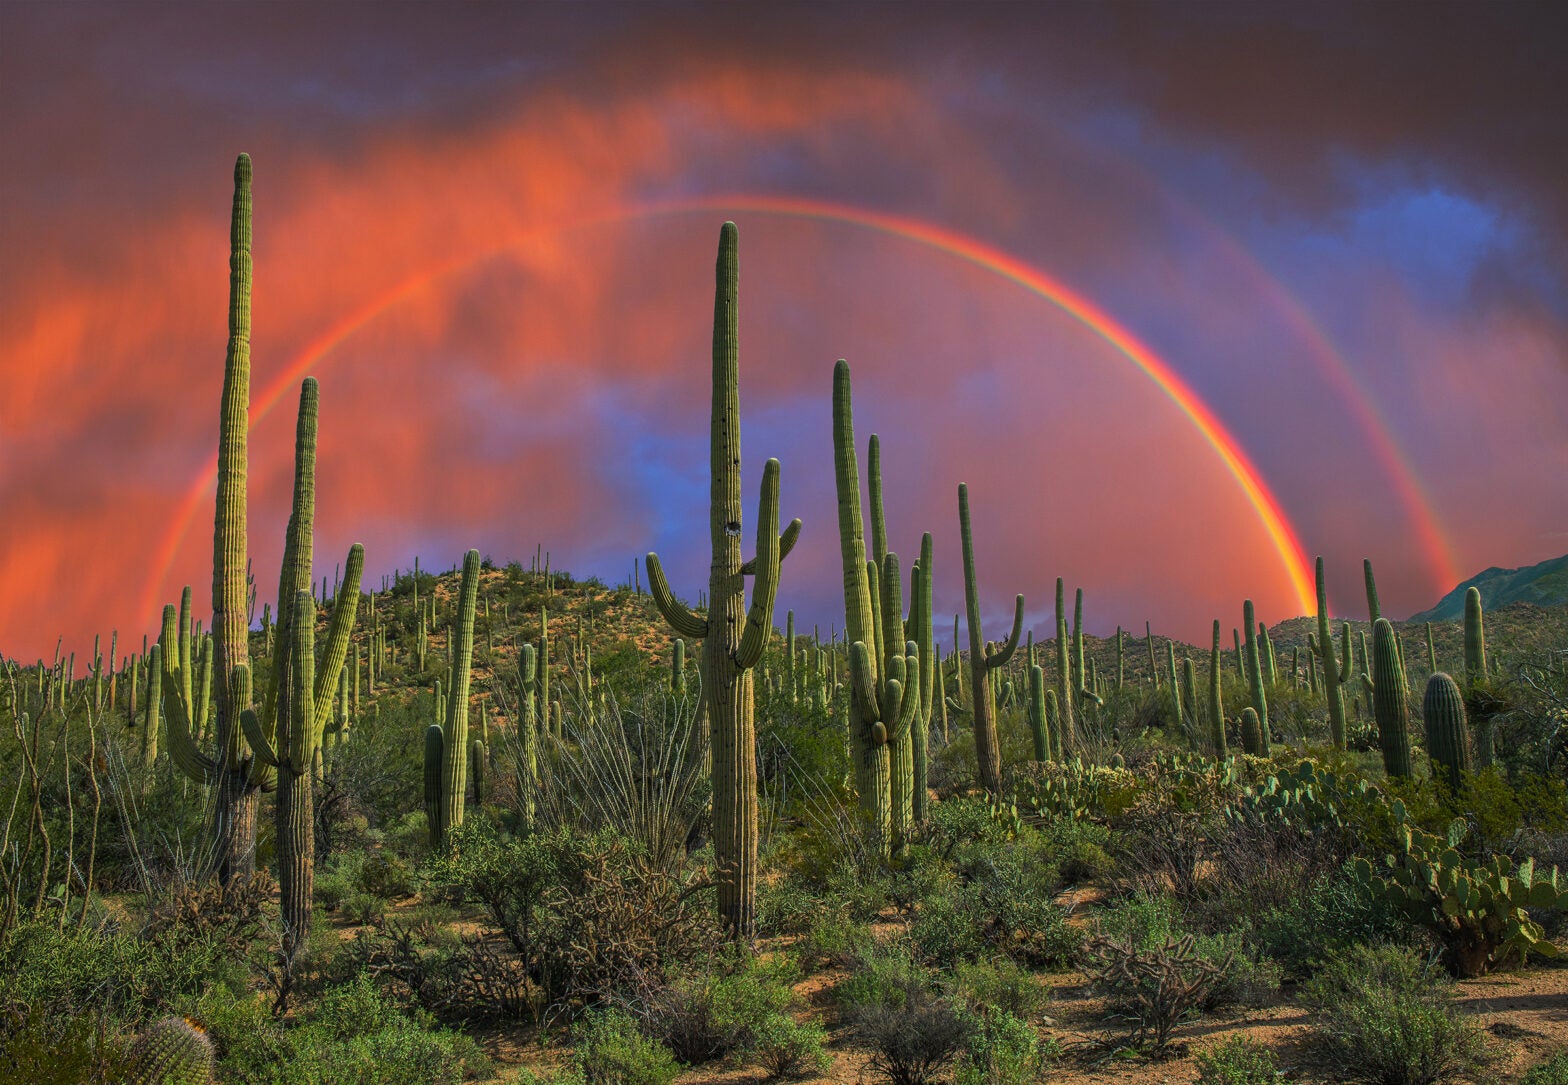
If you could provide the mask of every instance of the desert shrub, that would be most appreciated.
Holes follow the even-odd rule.
[[[1318,1033],[1330,1057],[1348,1074],[1383,1085],[1432,1085],[1477,1068],[1485,1052],[1479,1031],[1453,1008],[1454,986],[1442,966],[1402,946],[1360,946],[1329,962],[1302,990],[1303,1000],[1319,1012]]]
[[[1078,885],[1107,877],[1112,871],[1114,863],[1110,851],[1113,846],[1111,829],[1096,822],[1061,817],[1051,819],[1039,831],[1045,849],[1053,855],[1061,879],[1065,884]]]
[[[104,1015],[96,1013],[61,1019],[50,1017],[38,1010],[24,1012],[14,1009],[0,1016],[0,1065],[10,1076],[5,1080],[24,1081],[36,1085],[118,1085],[129,1068],[126,1053],[129,1045],[109,1025]]]
[[[295,1028],[274,1019],[260,1000],[222,995],[203,998],[194,1011],[217,1043],[223,1080],[238,1085],[402,1085],[414,1081],[436,1085],[458,1085],[469,1076],[489,1073],[490,1062],[468,1037],[437,1028],[427,1016],[409,1016],[379,991],[369,977],[363,975],[326,993]]]
[[[426,918],[406,923],[381,923],[371,932],[360,931],[334,960],[333,972],[341,983],[363,973],[374,977],[379,985],[445,1021],[517,1020],[539,1014],[539,988],[530,980],[526,962],[483,935],[460,935],[449,927]]]
[[[1522,1079],[1521,1085],[1568,1085],[1568,1049],[1558,1052],[1530,1069]]]
[[[961,1018],[965,1034],[962,1056],[955,1074],[955,1085],[1032,1085],[1040,1076],[1045,1061],[1037,1031],[1026,1021],[1002,1009],[986,1013],[965,1011]]]
[[[384,897],[370,892],[356,891],[347,896],[341,903],[342,911],[351,922],[361,925],[373,925],[384,921],[389,903]]]
[[[929,1085],[949,1066],[962,1048],[968,1033],[967,1026],[953,1005],[933,992],[925,983],[911,982],[902,991],[902,1005],[895,1008],[884,1003],[862,1004],[854,1010],[853,1019],[856,1034],[871,1052],[866,1069],[895,1085]]]
[[[962,962],[971,961],[987,950],[992,939],[987,928],[992,927],[992,918],[985,915],[982,909],[981,894],[972,887],[965,887],[925,898],[909,927],[910,940],[922,959],[945,969],[952,969]]]
[[[607,830],[585,835],[565,829],[536,834],[519,840],[504,840],[476,818],[458,830],[441,878],[480,899],[492,922],[524,961],[529,978],[540,988],[547,1003],[593,1004],[665,979],[667,971],[708,957],[723,940],[708,895],[712,884],[700,873],[654,863],[634,843]]]
[[[243,959],[235,960],[221,942],[168,930],[143,938],[110,931],[60,931],[54,922],[28,922],[12,928],[0,942],[0,959],[7,963],[0,971],[0,1009],[36,1010],[59,1020],[94,1012],[133,1022],[171,1011],[179,1000],[214,986],[243,989],[247,978]]]
[[[756,921],[759,934],[766,937],[788,934],[804,934],[817,922],[827,916],[831,910],[829,901],[800,878],[785,872],[781,877],[758,882]]]
[[[1383,942],[1408,942],[1419,933],[1396,914],[1385,898],[1370,896],[1344,872],[1321,875],[1291,900],[1263,911],[1254,919],[1250,937],[1263,953],[1279,964],[1287,976],[1298,979],[1310,977],[1322,963],[1356,945]]]
[[[857,960],[859,955],[871,942],[870,931],[864,926],[857,923],[846,913],[832,912],[820,915],[812,923],[795,948],[803,967],[810,968],[817,966],[840,967],[850,966]]]
[[[1239,1034],[1234,1034],[1225,1040],[1198,1052],[1196,1058],[1199,1068],[1198,1085],[1272,1085],[1282,1076],[1270,1048]]]
[[[680,1062],[695,1066],[753,1048],[760,1033],[771,1020],[784,1014],[795,998],[790,983],[796,972],[788,961],[763,962],[755,958],[746,958],[678,976],[672,982],[638,999],[635,1008],[645,1032],[665,1045]]]
[[[959,965],[955,972],[953,986],[956,992],[975,1013],[995,1009],[1026,1020],[1044,1006],[1050,997],[1050,990],[1037,982],[1032,974],[1007,957]]]
[[[378,850],[364,856],[358,868],[356,883],[359,890],[389,900],[401,900],[413,896],[418,890],[418,883],[411,864],[397,854],[383,850]]]
[[[748,1047],[749,1059],[765,1070],[768,1081],[821,1075],[831,1065],[831,1057],[822,1049],[826,1038],[825,1029],[813,1022],[797,1022],[787,1014],[779,1013],[767,1017],[755,1031]]]
[[[1162,943],[1141,945],[1100,935],[1089,942],[1090,963],[1087,973],[1092,987],[1105,995],[1112,1015],[1130,1024],[1132,1044],[1159,1053],[1166,1049],[1175,1026],[1199,1014],[1231,963],[1204,960],[1196,954],[1193,934],[1177,938],[1167,936]]]
[[[630,1015],[618,1009],[590,1010],[574,1028],[575,1051],[574,1059],[586,1085],[670,1085],[682,1068],[669,1050],[660,1043],[643,1035]]]
[[[867,941],[856,953],[851,975],[837,985],[834,992],[836,1000],[851,1020],[861,1010],[873,1007],[898,1009],[906,1005],[912,991],[930,991],[935,982],[935,974],[916,961],[908,946],[898,941],[881,942]]]

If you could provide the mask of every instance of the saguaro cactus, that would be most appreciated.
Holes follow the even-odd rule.
[[[1372,652],[1376,678],[1364,675],[1364,679],[1372,684],[1374,714],[1386,773],[1391,777],[1408,777],[1412,774],[1408,730],[1408,696],[1404,671],[1399,659],[1393,627],[1386,619],[1379,618],[1374,625]]]
[[[1013,625],[1006,642],[992,653],[984,652],[979,599],[976,577],[967,484],[960,483],[958,490],[963,566],[970,648],[971,685],[974,691],[974,726],[976,753],[981,786],[993,795],[1001,792],[1001,773],[1000,752],[996,726],[996,711],[988,674],[1006,665],[1013,655],[1021,637],[1025,602],[1022,594],[1016,595]]]
[[[897,555],[885,551],[880,562],[867,559],[853,421],[852,389],[849,365],[842,359],[835,364],[832,402],[835,477],[851,682],[849,737],[857,793],[872,845],[884,855],[899,841],[910,820],[918,816],[913,792],[923,786],[924,765],[916,772],[912,730],[930,717],[922,712],[921,697],[930,695],[931,684],[922,682],[924,663],[919,652],[931,653],[929,635],[930,535],[924,537],[922,551],[923,570],[917,562],[911,590],[911,626],[918,643],[905,643]],[[874,544],[885,546],[885,528],[879,525],[880,500],[872,501]],[[879,470],[871,473],[880,499]]]
[[[252,165],[249,156],[241,153],[236,161],[230,236],[231,243],[227,349],[220,412],[212,594],[212,619],[216,749],[213,760],[216,794],[210,831],[214,862],[221,883],[253,871],[257,797],[249,782],[249,759],[239,715],[251,706],[237,699],[233,676],[237,668],[249,668],[247,586],[247,503],[252,261]]]
[[[1269,746],[1257,712],[1253,707],[1249,706],[1243,709],[1241,720],[1241,735],[1244,753],[1252,756],[1265,757],[1269,756]]]
[[[1211,747],[1216,758],[1223,760],[1228,754],[1223,705],[1221,675],[1221,622],[1215,618],[1213,625],[1211,655],[1211,665],[1209,675],[1209,715]]]
[[[1055,601],[1057,676],[1057,729],[1054,733],[1054,741],[1062,758],[1070,757],[1077,749],[1074,688],[1071,679],[1071,664],[1068,646],[1063,579],[1059,576],[1056,581]],[[1151,671],[1157,686],[1158,680],[1151,634],[1147,639]]]
[[[698,616],[673,596],[656,554],[650,552],[646,559],[651,594],[662,615],[678,635],[702,641],[702,693],[710,724],[713,770],[713,825],[720,915],[734,936],[748,940],[754,935],[757,837],[757,786],[755,756],[753,667],[761,660],[770,635],[781,561],[799,533],[799,520],[792,521],[783,539],[778,535],[779,462],[769,458],[764,469],[759,507],[756,557],[749,563],[741,559],[741,445],[738,370],[738,286],[737,233],[734,223],[723,224],[717,257],[712,360],[712,398],[710,432],[710,527],[711,557],[707,616]],[[746,605],[744,578],[749,571],[755,578],[750,609]]]
[[[1471,686],[1486,679],[1487,667],[1482,602],[1478,588],[1473,586],[1466,591],[1464,618],[1464,655],[1466,684]],[[1479,767],[1486,768],[1493,764],[1494,757],[1492,721],[1487,713],[1478,713],[1475,721],[1476,760]]]
[[[1324,669],[1324,689],[1327,702],[1332,746],[1337,750],[1344,750],[1346,726],[1343,697],[1340,686],[1341,674],[1333,653],[1333,640],[1330,628],[1323,557],[1316,558],[1316,590],[1318,645],[1323,657]],[[1348,653],[1350,643],[1347,635],[1346,648]]]
[[[1464,701],[1458,685],[1447,673],[1436,672],[1428,679],[1423,698],[1423,718],[1429,755],[1434,778],[1443,779],[1450,789],[1457,789],[1471,765]]]
[[[464,818],[468,771],[471,759],[468,737],[468,712],[474,625],[481,557],[477,549],[470,549],[465,555],[458,602],[458,621],[451,634],[451,671],[445,714],[445,734],[439,826],[435,836],[439,846],[443,846],[448,832],[462,824]]]
[[[1258,716],[1260,726],[1265,737],[1269,736],[1269,719],[1265,689],[1264,666],[1257,634],[1258,625],[1255,619],[1253,602],[1249,599],[1244,601],[1245,657],[1251,702]]]

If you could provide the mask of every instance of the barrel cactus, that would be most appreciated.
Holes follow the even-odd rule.
[[[1443,780],[1450,789],[1458,789],[1471,764],[1465,709],[1459,686],[1449,674],[1439,672],[1431,675],[1425,689],[1422,708],[1428,752],[1434,778]]]
[[[204,1028],[192,1019],[184,1017],[167,1017],[149,1026],[136,1041],[128,1055],[129,1067],[123,1079],[123,1085],[207,1085],[212,1081],[215,1069],[215,1058],[213,1045]]]

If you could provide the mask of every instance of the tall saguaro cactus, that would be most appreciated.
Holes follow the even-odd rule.
[[[881,560],[867,558],[853,420],[852,391],[849,365],[841,358],[834,368],[832,411],[835,475],[851,681],[848,728],[858,800],[874,847],[884,855],[899,841],[910,820],[920,817],[915,793],[924,786],[924,765],[916,767],[915,728],[929,720],[929,709],[922,710],[921,699],[930,696],[931,682],[924,680],[925,659],[932,651],[930,608],[930,535],[925,536],[911,591],[911,623],[916,642],[905,642],[898,557],[887,551],[881,515],[879,453],[871,458],[873,547],[885,548]]]
[[[747,939],[754,935],[757,849],[757,800],[753,669],[761,660],[770,635],[781,561],[799,533],[799,520],[793,521],[782,540],[778,532],[779,462],[769,458],[764,469],[758,517],[756,557],[750,562],[742,562],[741,449],[738,366],[738,271],[736,226],[729,221],[722,227],[717,257],[712,356],[712,396],[710,430],[710,522],[711,564],[706,618],[692,612],[672,594],[656,553],[646,555],[650,591],[659,610],[678,635],[701,641],[702,696],[708,713],[713,762],[713,831],[718,873],[718,911],[734,937]],[[755,578],[749,611],[746,603],[744,577],[749,571]]]
[[[1000,752],[996,726],[996,710],[989,673],[1005,666],[1014,654],[1021,636],[1024,611],[1024,595],[1017,595],[1012,629],[1005,643],[990,653],[985,650],[981,625],[980,606],[976,577],[967,484],[961,483],[958,489],[963,568],[970,647],[970,662],[974,702],[973,716],[977,762],[981,786],[993,795],[1001,792],[1001,773]]]
[[[247,510],[252,261],[252,165],[249,156],[241,153],[236,161],[230,236],[231,245],[227,351],[220,408],[217,489],[215,512],[212,606],[216,749],[214,764],[216,792],[211,831],[214,862],[221,883],[253,871],[257,797],[249,782],[249,756],[239,715],[251,706],[238,698],[233,678],[236,668],[249,668],[247,586]]]
[[[1324,689],[1328,707],[1331,741],[1335,750],[1343,750],[1345,746],[1346,724],[1343,697],[1340,687],[1341,673],[1334,656],[1327,600],[1324,561],[1320,555],[1316,560],[1316,592],[1318,643],[1324,665]]]
[[[1244,601],[1245,653],[1245,663],[1251,702],[1258,716],[1259,725],[1266,742],[1270,733],[1264,675],[1264,664],[1257,632],[1258,626],[1255,619],[1253,602],[1249,599]]]

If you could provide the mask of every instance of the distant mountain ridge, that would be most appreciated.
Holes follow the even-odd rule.
[[[1429,610],[1411,616],[1410,622],[1462,620],[1465,595],[1471,586],[1478,587],[1484,610],[1489,610],[1515,602],[1524,602],[1544,606],[1568,604],[1568,554],[1532,566],[1516,569],[1490,568],[1459,584]]]

